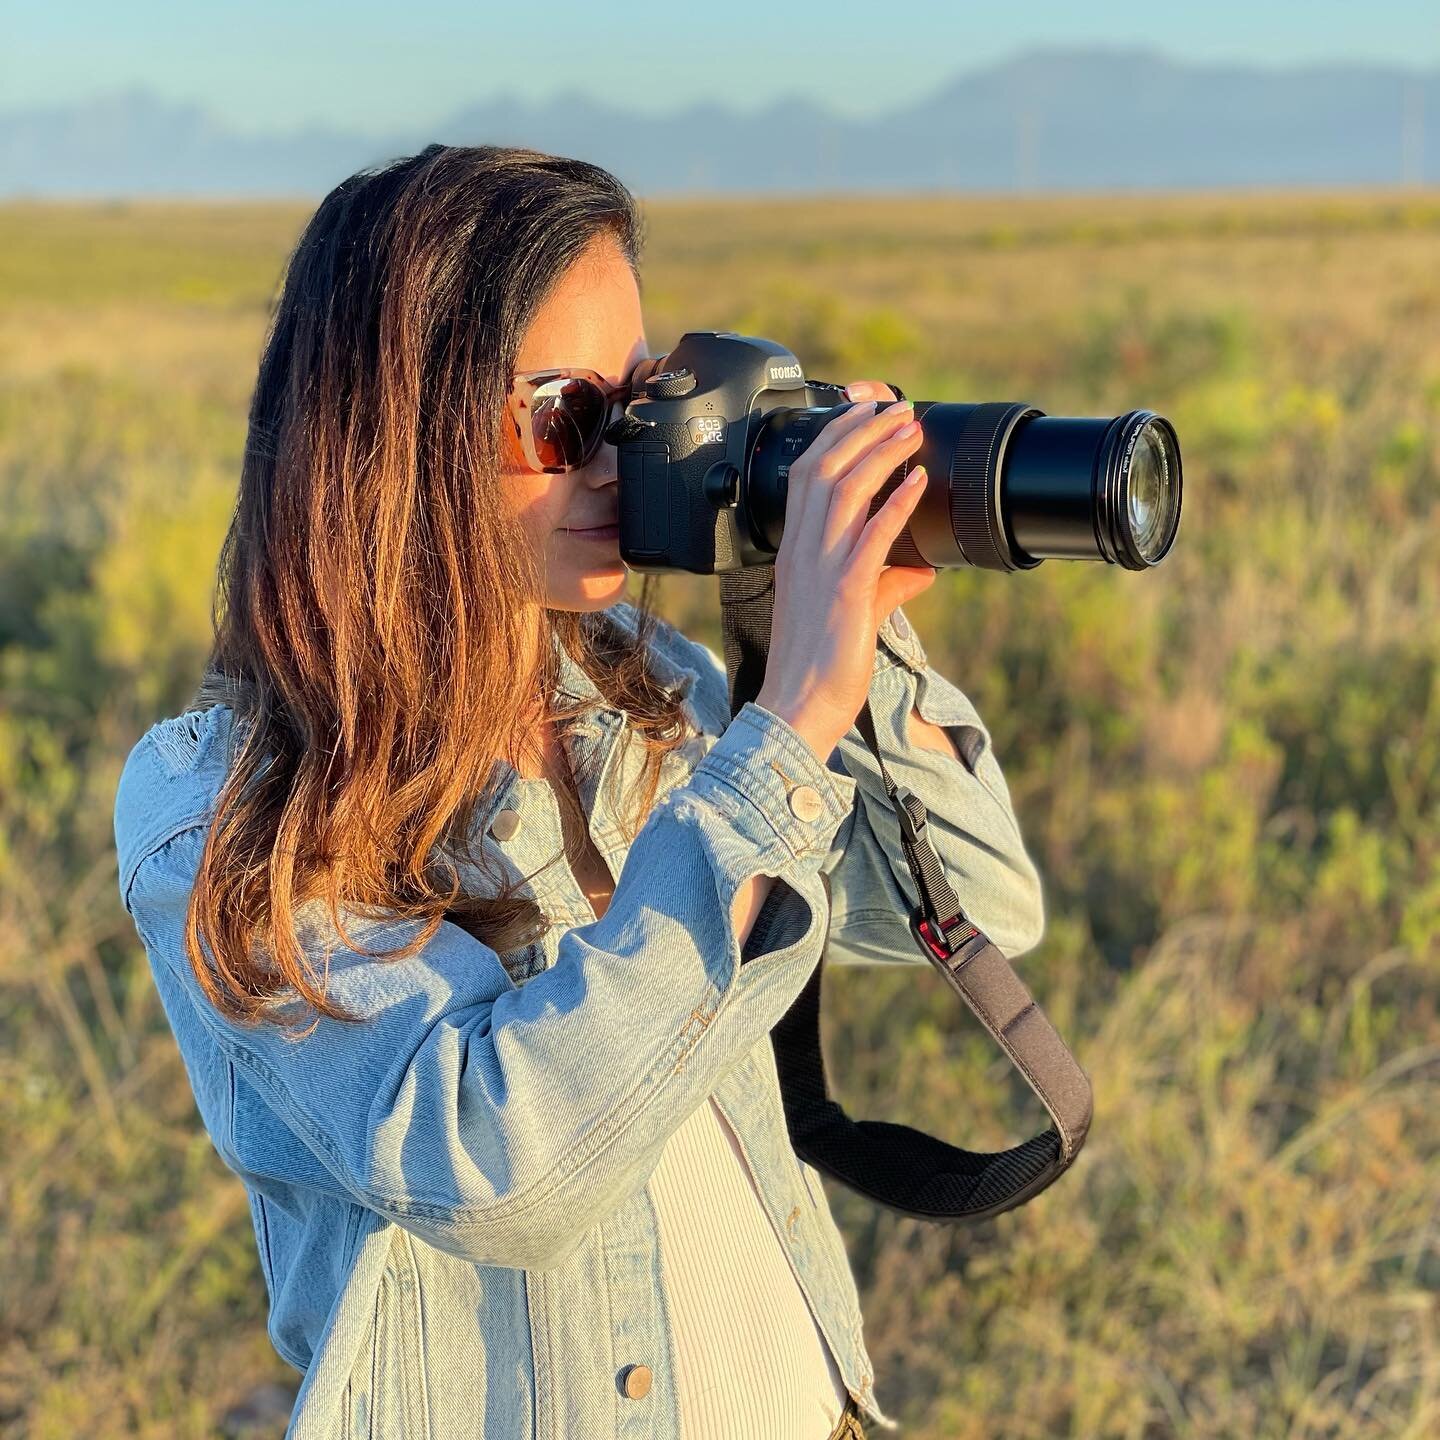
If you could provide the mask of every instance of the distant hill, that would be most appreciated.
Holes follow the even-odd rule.
[[[1440,71],[1339,63],[1282,70],[1182,62],[1151,51],[1042,48],[957,77],[927,97],[870,120],[852,121],[805,101],[782,100],[753,115],[706,102],[657,119],[579,94],[567,104],[488,101],[462,110],[442,122],[380,139],[320,127],[260,138],[236,134],[198,107],[166,103],[140,91],[75,107],[0,111],[0,195],[316,195],[363,165],[413,151],[431,141],[526,144],[603,163],[640,193],[921,189],[1067,190],[1422,183],[1440,183]]]

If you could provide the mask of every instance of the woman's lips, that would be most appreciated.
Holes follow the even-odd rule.
[[[578,528],[566,527],[566,533],[574,537],[601,540],[612,540],[618,538],[619,530],[618,523],[612,523],[607,525],[587,528]]]

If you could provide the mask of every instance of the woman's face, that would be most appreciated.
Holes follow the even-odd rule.
[[[588,464],[564,474],[535,473],[525,467],[518,440],[507,422],[506,435],[511,460],[501,479],[515,499],[522,524],[544,561],[548,608],[577,611],[601,610],[622,599],[628,572],[619,559],[618,538],[593,538],[571,532],[618,520],[617,450],[604,441]],[[536,316],[522,344],[516,364],[518,373],[568,365],[592,369],[612,383],[620,383],[647,353],[638,287],[628,262],[616,244],[608,238],[597,242],[568,272]]]

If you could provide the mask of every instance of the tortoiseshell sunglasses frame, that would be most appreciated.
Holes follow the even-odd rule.
[[[536,473],[561,474],[584,466],[593,458],[609,426],[616,400],[627,405],[633,394],[633,375],[641,360],[626,380],[617,384],[607,380],[596,371],[582,367],[558,367],[517,373],[513,378],[507,396],[507,405],[517,440],[528,468]],[[530,400],[540,385],[556,379],[582,378],[596,387],[605,397],[605,418],[588,441],[583,458],[574,465],[546,466],[541,463],[535,445],[533,427],[530,421]]]

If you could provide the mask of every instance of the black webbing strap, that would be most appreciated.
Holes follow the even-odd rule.
[[[868,699],[855,722],[876,760],[900,825],[903,851],[918,899],[909,919],[915,943],[990,1033],[1048,1110],[1053,1126],[1022,1144],[998,1153],[968,1152],[903,1124],[851,1119],[829,1093],[821,1042],[820,1015],[824,961],[817,965],[804,989],[771,1033],[790,1140],[800,1157],[858,1193],[901,1213],[936,1221],[972,1221],[987,1218],[1023,1203],[1049,1186],[1075,1159],[1088,1133],[1093,1103],[1088,1078],[1000,950],[965,916],[928,839],[926,810],[919,797],[897,788],[883,764]],[[758,693],[764,675],[773,611],[773,565],[759,565],[719,573],[723,638],[732,716]],[[785,891],[773,886],[751,930],[746,949],[762,949]]]

